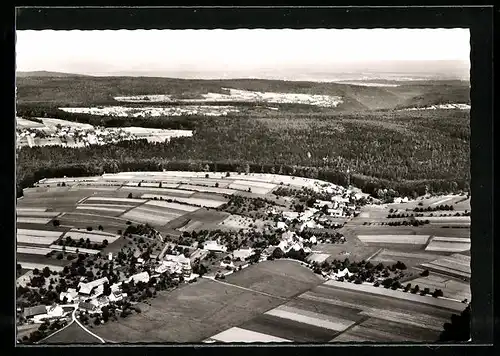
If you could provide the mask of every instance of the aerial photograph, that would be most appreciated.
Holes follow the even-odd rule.
[[[451,29],[316,29],[154,30],[16,30],[16,345],[100,344],[242,344],[429,343],[470,341],[471,264],[470,123],[470,30]]]

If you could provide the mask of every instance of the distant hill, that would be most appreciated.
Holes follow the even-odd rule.
[[[86,75],[77,74],[69,73],[58,72],[44,71],[17,71],[16,73],[16,77],[22,78],[33,77],[60,77],[58,78],[65,77],[89,77]]]
[[[264,92],[282,92],[341,96],[344,102],[338,107],[338,111],[356,111],[386,109],[444,102],[463,102],[468,99],[469,86],[468,82],[453,81],[403,82],[399,82],[399,87],[372,87],[350,84],[304,81],[292,81],[257,79],[214,79],[210,80],[194,79],[181,79],[158,77],[106,77],[47,72],[20,72],[17,79],[18,95],[18,104],[75,105],[102,105],[117,104],[113,97],[120,96],[158,94],[183,95],[198,95],[210,92],[220,93],[224,87]]]

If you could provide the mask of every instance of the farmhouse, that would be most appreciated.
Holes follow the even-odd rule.
[[[60,295],[60,301],[64,301],[64,298],[66,298],[66,301],[70,303],[74,301],[74,300],[78,298],[78,292],[75,290],[77,289],[69,288],[68,289],[66,292],[61,292]]]
[[[163,261],[160,262],[159,266],[156,267],[155,272],[158,273],[163,273],[168,272],[171,274],[183,274],[184,278],[188,278],[191,274],[192,270],[191,268],[190,259],[181,254],[176,256],[174,255],[166,255]]]
[[[221,260],[220,266],[222,267],[226,267],[235,268],[235,265],[234,265],[233,261],[228,262],[222,261]]]
[[[35,316],[45,314],[46,312],[46,306],[42,305],[39,305],[37,306],[25,308],[23,314],[25,318],[31,318]]]
[[[308,221],[307,221],[300,226],[300,231],[302,231],[306,228],[314,229],[316,228],[320,229],[324,227],[320,224],[315,222],[316,221],[310,220]]]
[[[206,241],[204,244],[203,249],[210,251],[219,252],[225,252],[227,251],[227,247],[223,245],[220,245],[218,242],[214,241]]]
[[[149,273],[145,271],[131,276],[127,281],[127,283],[128,283],[133,280],[135,284],[136,283],[141,282],[148,283],[150,278]]]
[[[346,276],[349,277],[354,274],[347,269],[346,267],[344,270],[336,272],[331,272],[329,276],[331,278],[336,280],[342,277],[342,278]]]
[[[284,222],[277,222],[277,224],[276,228],[279,229],[283,230],[283,231],[287,230],[288,227],[286,223]]]
[[[254,250],[251,248],[248,248],[244,249],[240,249],[233,251],[232,256],[233,256],[233,260],[235,260],[239,258],[242,261],[246,260],[249,257],[254,254]]]
[[[83,296],[92,297],[90,296],[96,297],[101,294],[102,294],[103,290],[103,286],[105,283],[109,283],[108,277],[104,277],[87,283],[82,283],[81,281],[78,285],[78,293],[82,296]],[[97,288],[100,287],[102,288]]]

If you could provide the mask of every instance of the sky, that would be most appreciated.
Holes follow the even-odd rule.
[[[239,29],[235,30],[157,30],[55,31],[16,31],[16,65],[18,71],[36,71],[40,70],[95,75],[116,75],[125,73],[145,73],[166,76],[177,74],[191,76],[196,72],[199,77],[230,76],[250,76],[262,73],[278,73],[296,70],[334,71],[364,63],[395,61],[457,60],[469,63],[469,29],[306,29],[302,30],[282,29],[271,30],[257,29]]]

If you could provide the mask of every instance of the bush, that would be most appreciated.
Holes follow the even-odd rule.
[[[60,221],[58,219],[54,219],[52,222],[53,226],[56,227],[60,226]]]
[[[87,226],[86,230],[88,231],[92,231],[94,229],[90,226]]]
[[[63,258],[64,257],[62,253],[58,253],[56,258],[59,260],[62,260]]]
[[[436,298],[438,297],[442,297],[443,295],[443,291],[440,289],[435,289],[435,290],[432,294],[432,296]]]
[[[424,277],[429,276],[429,271],[430,270],[426,269],[420,273],[420,276]]]

